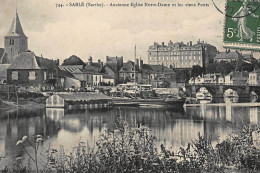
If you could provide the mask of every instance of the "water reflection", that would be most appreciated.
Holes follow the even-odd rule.
[[[20,110],[17,112],[0,112],[0,153],[4,154],[8,154],[6,158],[1,161],[1,168],[8,164],[18,156],[25,155],[22,151],[17,148],[16,144],[17,140],[21,139],[24,135],[32,136],[34,134],[40,134],[44,136],[46,145],[50,143],[53,147],[58,149],[60,145],[64,145],[65,149],[67,150],[76,145],[77,141],[83,140],[92,145],[97,139],[100,132],[105,129],[109,129],[114,130],[116,119],[119,115],[128,122],[131,127],[138,127],[141,125],[145,125],[151,128],[153,135],[157,136],[158,140],[158,144],[163,143],[176,149],[180,147],[184,147],[191,141],[196,139],[199,132],[202,135],[206,134],[214,142],[225,139],[228,134],[246,124],[252,123],[259,124],[260,107],[240,106],[234,106],[229,103],[209,106],[205,104],[195,107],[186,107],[184,111],[177,112],[173,110],[166,109],[136,108],[123,107],[119,108],[114,108],[110,110],[75,110],[53,109],[49,108],[45,110]]]

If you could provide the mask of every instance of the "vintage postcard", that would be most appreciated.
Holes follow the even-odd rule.
[[[198,172],[260,172],[260,52],[260,0],[80,0],[0,0],[0,172],[73,173],[86,172],[90,173],[167,172],[181,173]]]

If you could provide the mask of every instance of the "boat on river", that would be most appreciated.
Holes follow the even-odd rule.
[[[166,107],[179,109],[177,108],[183,108],[184,102],[185,104],[185,99],[178,98],[171,96],[167,97],[169,98],[163,99],[150,99],[132,98],[112,98],[113,104],[115,106],[123,106],[140,107]]]

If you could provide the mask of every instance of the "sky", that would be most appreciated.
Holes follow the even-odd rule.
[[[111,4],[112,3],[128,3],[132,2],[143,3],[180,3],[184,4],[189,3],[195,4],[202,3],[207,3],[210,7],[139,7],[135,8],[131,7],[106,7],[102,8],[72,7],[68,7],[56,8],[56,4],[61,3],[65,4],[78,1],[69,0],[17,0],[17,6],[15,0],[0,0],[0,47],[4,47],[4,37],[8,31],[15,14],[16,5],[24,32],[28,36],[29,49],[37,55],[41,55],[51,59],[59,59],[62,61],[72,55],[79,56],[83,61],[87,61],[88,57],[92,56],[95,62],[99,59],[104,61],[106,56],[123,56],[125,61],[130,60],[134,60],[134,47],[137,46],[137,57],[141,57],[147,63],[147,51],[149,46],[156,42],[164,42],[167,44],[170,40],[174,42],[181,41],[185,43],[189,41],[197,42],[199,39],[216,46],[218,50],[223,51],[222,42],[224,15],[217,11],[213,5],[212,0],[116,0],[90,0],[82,2]],[[214,0],[217,5],[220,9],[224,9],[224,0]]]

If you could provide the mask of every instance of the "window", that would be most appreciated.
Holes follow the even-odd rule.
[[[44,75],[44,80],[48,79],[47,78],[47,73],[45,71],[43,75]]]
[[[11,76],[13,80],[18,80],[18,72],[17,71],[13,71],[12,74],[12,76]]]
[[[36,76],[35,75],[35,71],[30,71],[29,74],[29,80],[35,80]]]

